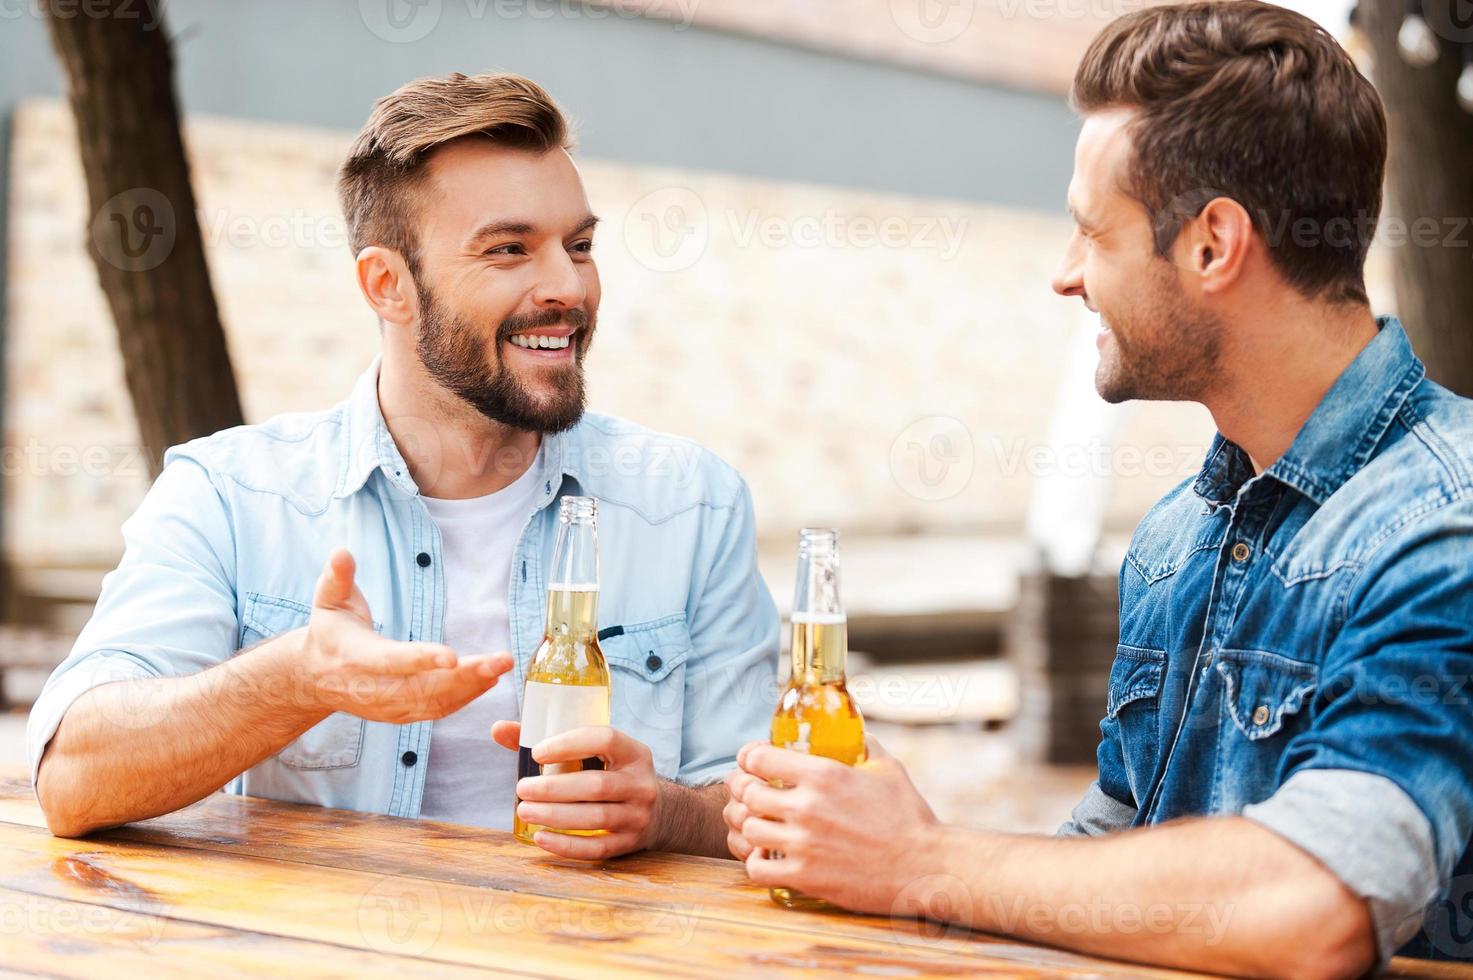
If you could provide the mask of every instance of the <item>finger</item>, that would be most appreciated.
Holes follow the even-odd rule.
[[[790,825],[760,817],[754,816],[746,820],[741,827],[741,835],[754,847],[782,853],[792,852],[797,846],[799,839],[799,832]]]
[[[366,637],[353,654],[360,668],[367,672],[389,675],[407,675],[425,672],[440,668],[450,668],[457,665],[457,656],[450,647],[440,644],[418,642],[408,643],[381,638],[376,635]]]
[[[866,762],[875,762],[894,761],[895,757],[888,752],[873,734],[865,734]]]
[[[491,729],[491,735],[494,741],[502,747],[511,751],[519,751],[520,745],[520,723],[515,721],[501,720],[494,723]]]
[[[600,860],[626,854],[639,848],[638,835],[631,833],[610,834],[593,837],[581,837],[542,830],[534,834],[534,843],[550,853],[563,857],[584,860]]]
[[[649,756],[649,750],[640,742],[610,726],[583,726],[545,739],[533,747],[533,759],[542,764],[577,761],[595,757],[605,759],[610,769],[632,764]]]
[[[723,807],[722,816],[729,829],[739,832],[750,812],[746,806],[739,801],[731,800]]]
[[[474,655],[461,657],[455,665],[446,672],[445,689],[453,700],[466,703],[493,687],[510,667],[509,657],[502,659],[506,655]]]
[[[596,802],[588,803],[544,803],[523,801],[517,805],[517,814],[525,823],[567,830],[606,830],[611,832],[638,831],[648,823],[637,808],[629,804]]]
[[[794,862],[790,859],[769,857],[765,849],[755,846],[745,859],[748,876],[754,883],[770,886],[778,885],[793,886],[799,884],[795,880],[798,876],[794,869]]]
[[[739,757],[743,770],[765,781],[780,780],[788,786],[801,785],[829,771],[835,772],[846,767],[836,760],[780,748],[764,743],[744,746]]]
[[[454,713],[495,685],[497,680],[496,665],[486,662],[486,657],[465,657],[452,668],[440,668],[403,678],[405,694],[403,698],[412,704],[414,712],[424,718],[439,718]]]
[[[751,785],[766,785],[763,781],[739,769],[729,772],[724,780],[730,796],[735,799],[742,800],[746,791]]]
[[[460,655],[456,662],[456,667],[465,668],[478,677],[491,679],[493,684],[514,667],[514,659],[510,653],[497,653]]]
[[[729,852],[737,861],[745,861],[754,850],[751,844],[736,830],[729,830],[727,837],[727,844]]]
[[[627,798],[627,781],[617,778],[617,774],[606,770],[584,770],[576,772],[547,774],[520,779],[515,786],[518,799],[552,803],[591,802],[603,801],[616,802]]]
[[[779,819],[793,819],[797,809],[792,790],[785,788],[777,788],[754,780],[753,784],[745,789],[742,801],[754,815]]]
[[[746,743],[739,749],[736,758],[739,767],[745,769],[744,759],[747,753],[751,751],[758,746],[770,745],[772,743],[762,740],[754,740]]]
[[[313,607],[334,609],[346,607],[353,594],[354,586],[355,562],[350,552],[343,548],[337,548],[331,554],[316,587],[313,603]]]

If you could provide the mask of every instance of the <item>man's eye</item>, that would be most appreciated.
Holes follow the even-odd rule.
[[[484,254],[491,255],[521,255],[526,253],[520,244],[513,244],[493,247]]]
[[[581,240],[570,246],[570,251],[587,254],[592,252],[594,243],[590,240]]]

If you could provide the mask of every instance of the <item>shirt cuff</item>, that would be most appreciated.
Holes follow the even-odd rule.
[[[156,674],[135,657],[119,651],[104,651],[85,657],[63,673],[53,675],[33,705],[27,720],[25,743],[34,794],[40,764],[45,750],[67,711],[77,698],[95,687],[115,681],[152,678]]]
[[[1137,813],[1137,808],[1121,802],[1104,792],[1097,781],[1090,786],[1085,795],[1075,807],[1069,821],[1062,825],[1056,832],[1057,837],[1099,836],[1131,827]]]
[[[1351,891],[1369,902],[1382,966],[1421,928],[1427,907],[1437,898],[1440,882],[1431,824],[1416,803],[1393,781],[1384,776],[1356,770],[1311,769],[1298,771],[1266,801],[1243,808],[1242,815],[1269,829],[1315,857]]]

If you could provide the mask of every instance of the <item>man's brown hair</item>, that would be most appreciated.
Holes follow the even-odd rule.
[[[1304,296],[1338,302],[1367,302],[1362,269],[1380,209],[1387,140],[1385,116],[1378,95],[1332,36],[1304,15],[1256,0],[1215,0],[1141,9],[1111,22],[1091,44],[1075,75],[1070,101],[1082,114],[1120,106],[1137,111],[1129,126],[1133,149],[1125,191],[1142,202],[1151,216],[1158,255],[1167,256],[1183,225],[1215,197],[1227,196],[1243,206],[1267,242],[1274,267]]]
[[[466,75],[456,72],[442,78],[423,78],[408,83],[378,101],[338,173],[338,191],[353,254],[372,244],[399,251],[414,274],[419,275],[415,220],[426,163],[433,150],[459,138],[484,137],[502,146],[540,153],[558,148],[571,149],[568,125],[559,107],[543,89],[526,78],[509,74]]]

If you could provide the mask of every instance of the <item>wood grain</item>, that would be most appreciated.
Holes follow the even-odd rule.
[[[845,938],[1062,971],[1082,971],[1094,976],[1182,977],[1190,974],[1105,961],[937,924],[836,912],[795,912],[773,906],[764,888],[751,884],[738,862],[669,854],[645,853],[595,865],[559,859],[515,841],[508,833],[432,821],[404,820],[363,813],[216,794],[185,810],[109,832],[103,838],[255,857],[327,868],[350,868],[379,875],[510,892],[552,899],[573,899],[634,910],[668,911],[673,905],[694,910],[698,918],[742,930],[773,929],[821,940]],[[0,820],[41,829],[45,823],[26,782],[0,779]]]
[[[666,909],[622,907],[430,881],[133,842],[59,839],[34,828],[0,823],[0,866],[10,869],[5,884],[10,890],[192,922],[371,951],[409,959],[562,976],[648,977],[653,974],[694,977],[799,976],[811,971],[914,977],[1099,975],[1092,969],[1035,969],[986,956],[890,942],[736,926],[702,916],[699,907],[680,904],[677,894]]]
[[[427,963],[349,947],[303,941],[223,926],[211,926],[97,904],[41,896],[0,887],[0,938],[5,970],[0,976],[42,975],[113,980],[120,975],[175,966],[185,958],[195,970],[213,977],[274,978],[304,974],[358,975],[391,972],[408,980],[436,978],[485,978],[499,976],[540,976]]]
[[[425,975],[491,969],[535,976],[708,976],[862,974],[908,977],[1184,977],[1190,974],[1105,961],[933,924],[841,913],[796,913],[774,907],[737,862],[646,853],[595,865],[556,859],[496,831],[216,794],[180,812],[78,840],[51,837],[26,779],[0,779],[0,959],[10,969],[67,976],[101,975],[100,965],[165,963],[214,974],[235,963],[241,974]],[[1424,978],[1471,977],[1473,968],[1397,960],[1391,976]],[[42,928],[15,936],[14,921],[39,921]]]

